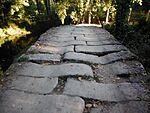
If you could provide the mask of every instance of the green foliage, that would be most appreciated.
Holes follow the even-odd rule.
[[[64,21],[67,15],[67,9],[68,9],[70,5],[68,1],[62,1],[64,2],[60,2],[56,4],[56,10],[57,14],[60,19],[62,23],[63,25],[64,23]]]
[[[23,62],[28,61],[29,58],[28,57],[23,55],[24,56],[20,56],[17,60],[19,62]]]
[[[139,60],[147,67],[150,67],[150,31],[149,33],[150,26],[150,22],[146,22],[142,20],[136,25],[130,25],[126,26],[125,31],[126,29],[126,31],[125,35],[121,34],[124,36],[122,36],[123,38],[118,37],[118,40],[126,46],[134,53],[138,56],[139,56]],[[105,28],[110,32],[113,34],[115,34],[115,27],[113,24],[112,26],[106,25]]]

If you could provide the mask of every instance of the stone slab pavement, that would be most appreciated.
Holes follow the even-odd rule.
[[[80,25],[74,26],[68,25],[70,26],[63,26],[52,28],[43,33],[35,43],[22,55],[15,61],[5,73],[5,77],[2,84],[0,84],[0,113],[150,113],[150,103],[149,86],[148,86],[150,78],[146,72],[142,64],[138,61],[138,57],[118,41],[106,30],[95,26],[87,26]]]

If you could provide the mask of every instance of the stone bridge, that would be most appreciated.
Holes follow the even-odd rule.
[[[129,49],[124,46],[119,42],[107,31],[101,28],[93,26],[62,26],[60,27],[52,28],[40,36],[37,42],[28,49],[26,53],[19,57],[17,62],[12,64],[7,71],[4,86],[0,88],[0,113],[150,113],[150,103],[149,90],[147,84],[148,84],[149,76],[147,75],[143,66],[138,60],[138,57],[129,51]]]

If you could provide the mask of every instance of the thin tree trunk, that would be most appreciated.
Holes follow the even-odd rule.
[[[91,13],[90,15],[91,11],[90,7],[91,9],[90,4],[91,0],[88,0],[86,4],[86,6],[85,11],[89,11],[87,12],[88,14],[88,22],[90,25],[91,21]]]
[[[124,0],[126,1],[120,0],[116,0],[116,20],[115,31],[115,35],[120,38],[124,38],[124,36],[126,33],[126,26],[125,26],[128,21],[127,19],[129,18],[127,18],[129,13],[128,13],[131,0]]]
[[[51,13],[50,12],[50,0],[44,0],[45,5],[47,14]]]
[[[3,24],[4,22],[4,13],[2,8],[0,12],[0,17],[2,21]],[[0,0],[0,4],[2,4],[2,1]]]
[[[37,8],[39,15],[40,13],[40,9],[39,0],[36,0]]]
[[[2,21],[4,24],[4,20],[5,16],[4,18],[4,12],[2,12]]]
[[[91,23],[91,10],[89,13],[89,18],[88,21],[90,25]]]
[[[132,8],[129,8],[129,12],[128,19],[128,23],[130,21],[132,12]]]
[[[107,24],[109,20],[109,16],[110,8],[108,8],[107,11],[106,20],[106,24]]]
[[[146,16],[146,21],[148,21],[149,20],[150,10],[149,10]]]

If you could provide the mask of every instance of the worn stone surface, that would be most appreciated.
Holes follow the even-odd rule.
[[[85,34],[82,36],[77,37],[77,40],[84,41],[94,42],[99,41],[104,41],[107,40],[105,41],[110,40],[115,40],[113,36],[108,33],[100,33],[96,34],[98,33],[95,33],[91,34]],[[94,32],[95,32],[95,31],[94,30]]]
[[[115,39],[109,32],[104,29],[92,26],[83,25],[75,26],[67,25],[69,26],[63,26],[51,28],[41,35],[37,42],[32,46],[31,46],[25,54],[25,57],[22,57],[19,59],[20,63],[14,63],[8,70],[5,74],[7,78],[0,80],[4,84],[0,84],[0,113],[149,113],[150,110],[148,110],[150,100],[149,95],[149,86],[146,87],[146,83],[149,83],[150,77],[145,72],[144,68],[141,63],[139,63],[134,55],[124,46]]]
[[[60,47],[56,47],[41,45],[35,45],[31,46],[28,50],[27,53],[52,53],[59,54],[63,54],[67,52],[71,52],[72,51],[73,53],[74,49],[74,46]]]
[[[61,58],[62,57],[58,54],[29,54],[27,55],[23,55],[18,59],[20,62],[22,58],[23,61],[23,59],[29,61],[42,62],[60,62]]]
[[[88,42],[93,41],[91,42],[96,41],[100,41],[100,39],[96,37],[91,38],[93,37],[90,38],[89,36],[89,38],[81,36],[79,37],[77,37],[76,40],[81,41],[90,41]],[[105,40],[105,38],[102,39]]]
[[[52,37],[53,36],[47,37],[49,36],[45,37],[44,41],[50,41],[48,42],[52,41],[53,43],[53,41],[60,42],[64,42],[73,41],[74,39],[74,37],[70,35],[71,36],[67,36],[61,37],[60,36],[61,35],[65,35],[63,33],[61,34],[60,33],[59,36],[54,36]],[[41,38],[40,41],[42,41]]]
[[[93,54],[99,54],[97,55],[105,54],[113,52],[117,52],[123,50],[127,50],[127,48],[121,45],[104,45],[102,46],[76,46],[75,48],[76,52],[88,53]]]
[[[121,101],[138,100],[149,100],[149,97],[145,95],[147,95],[148,91],[138,84],[134,83],[135,84],[127,83],[109,84],[95,83],[97,82],[89,81],[79,81],[71,79],[68,79],[65,87],[63,95],[64,94],[78,96],[79,96],[87,98],[97,99],[101,101],[116,102]]]
[[[32,63],[28,62],[30,63],[17,63],[13,65],[12,65],[11,69],[12,68],[14,72],[13,74],[16,75],[28,76],[37,77],[50,77],[67,76],[74,76],[78,75],[83,76],[91,76],[92,78],[93,74],[91,67],[87,65],[83,64],[76,63],[72,63],[56,65],[44,65],[43,63],[43,65]]]
[[[89,46],[94,45],[94,46],[101,45],[113,45],[117,44],[115,45],[121,44],[121,43],[115,40],[101,40],[103,41],[91,42],[93,41],[87,42],[87,45],[91,45]]]
[[[112,64],[103,65],[99,65],[95,67],[93,71],[94,71],[94,75],[98,77],[99,81],[99,82],[103,83],[107,83],[124,82],[132,82],[136,83],[139,82],[137,83],[145,82],[147,83],[148,82],[150,78],[148,74],[146,74],[146,72],[142,64],[137,61],[117,61],[119,62],[110,63]]]
[[[3,94],[1,94],[0,99],[1,100],[0,105],[0,113],[82,113],[84,108],[84,102],[81,98],[77,97],[72,97],[61,95],[47,95],[45,96],[41,95],[27,94],[23,92],[11,91],[3,91]]]
[[[104,105],[100,106],[97,108],[92,108],[91,113],[149,113],[150,108],[150,104],[149,102],[139,101],[131,101],[129,102],[119,103],[111,105]]]
[[[43,41],[45,42],[38,42],[36,43],[41,44],[54,47],[62,47],[74,45],[86,45],[86,42],[84,41],[80,41],[74,40],[74,41],[60,42],[48,41],[50,42],[45,41],[47,42]],[[76,38],[75,36],[74,38]]]
[[[136,56],[128,51],[122,51],[120,52],[110,53],[110,54],[99,57],[95,55],[86,54],[82,53],[69,52],[64,55],[64,59],[67,60],[74,60],[80,62],[78,61],[85,62],[96,64],[106,64],[121,60],[125,60],[132,59]]]
[[[100,61],[100,64],[106,64],[114,62],[121,60],[129,60],[137,57],[129,51],[122,51],[120,52],[110,53],[110,54],[99,57]]]
[[[131,75],[134,74],[141,74],[145,73],[145,70],[143,66],[140,62],[136,61],[127,61],[125,62],[117,62],[110,64],[109,64],[104,68],[106,69],[107,67],[107,71],[113,73],[115,75],[119,75],[122,76],[120,75],[124,76],[125,74],[125,76],[129,74]]]
[[[94,63],[99,63],[99,57],[94,55],[87,54],[81,53],[69,52],[65,54],[64,57],[65,60],[74,60],[79,62],[79,61],[83,62]]]
[[[24,91],[36,93],[39,93],[44,94],[49,93],[57,86],[58,82],[58,78],[38,78],[30,77],[16,76],[12,76],[11,79],[11,81],[7,83],[9,88],[12,89]]]
[[[122,62],[124,61],[120,61],[116,62],[110,64],[104,65],[100,65],[96,68],[100,71],[99,74],[107,75],[109,74],[114,75],[118,75],[123,76],[135,74],[141,74],[145,73],[145,70],[143,66],[140,62],[136,61],[128,61]]]

